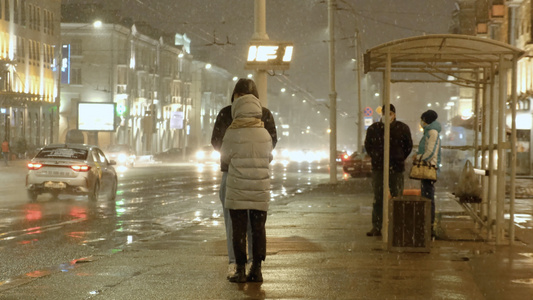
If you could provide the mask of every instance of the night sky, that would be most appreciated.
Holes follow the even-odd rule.
[[[357,111],[356,97],[357,93],[356,78],[354,70],[355,64],[351,59],[355,57],[354,38],[356,27],[361,33],[363,52],[370,48],[396,39],[427,34],[448,33],[455,0],[337,0],[338,8],[336,16],[336,88],[338,95],[338,111],[347,115],[347,126],[353,125]],[[103,1],[138,20],[143,20],[155,27],[168,32],[186,33],[192,40],[191,52],[196,59],[207,61],[224,68],[240,77],[246,76],[250,72],[243,69],[248,43],[254,31],[254,0],[139,0]],[[292,41],[295,47],[291,68],[280,76],[269,77],[269,104],[273,102],[281,87],[285,87],[289,93],[295,93],[298,98],[306,98],[318,106],[324,106],[330,92],[328,58],[328,13],[326,0],[266,0],[267,12],[266,20],[267,32],[271,40]],[[433,101],[425,97],[435,93],[435,87],[419,85],[407,87],[401,85],[393,87],[397,92],[413,99],[408,103],[403,103],[405,110],[412,112],[411,107],[418,107],[417,101]],[[364,104],[374,107],[380,104],[380,99],[366,99]],[[343,120],[339,119],[339,134],[343,134]],[[93,1],[71,0],[62,3],[83,2],[99,2]],[[403,119],[401,107],[398,112],[398,118]],[[419,117],[419,113],[415,112],[415,122]],[[225,45],[212,45],[213,41]],[[380,88],[378,83],[374,88]]]

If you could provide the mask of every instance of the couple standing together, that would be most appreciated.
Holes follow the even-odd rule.
[[[270,197],[270,178],[269,165],[273,158],[272,151],[277,142],[277,136],[275,124],[272,113],[268,109],[261,106],[257,88],[253,80],[247,79],[240,79],[235,86],[231,99],[232,104],[223,108],[218,114],[214,127],[211,140],[214,149],[220,152],[222,177],[219,196],[222,203],[225,223],[230,270],[228,281],[240,283],[249,282],[262,282],[261,262],[265,260],[266,254],[266,235],[265,226]],[[248,261],[252,262],[250,270],[246,276],[246,265]],[[247,236],[248,240],[248,260],[246,247]]]
[[[370,236],[381,236],[383,209],[384,136],[384,125],[383,120],[374,123],[368,128],[364,144],[365,149],[371,158],[372,166],[372,185],[374,193],[374,198],[372,214],[372,229],[365,235]],[[410,129],[406,124],[400,121],[396,120],[396,108],[390,103],[389,113],[390,121],[389,186],[390,196],[395,197],[403,195],[404,183],[405,160],[410,156],[413,146]],[[423,130],[423,135],[419,143],[417,151],[413,158],[413,162],[418,161],[422,161],[440,170],[441,152],[441,143],[440,139],[441,125],[437,120],[438,114],[432,110],[428,110],[420,115],[420,125]],[[423,179],[421,182],[421,196],[431,200],[431,233],[434,238],[435,234],[435,180]],[[385,113],[385,106],[381,110]]]

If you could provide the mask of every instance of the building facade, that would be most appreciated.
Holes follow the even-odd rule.
[[[58,85],[58,51],[60,43],[60,32],[59,23],[61,11],[61,0],[40,1],[36,0],[0,0],[0,58],[1,62],[0,73],[0,138],[8,140],[11,145],[11,152],[18,156],[24,156],[26,152],[38,147],[58,140]]]
[[[128,144],[134,147],[138,155],[154,154],[170,148],[193,149],[209,143],[206,137],[210,136],[214,120],[223,100],[228,102],[232,78],[227,71],[215,67],[205,68],[209,64],[193,60],[190,50],[190,40],[184,35],[166,36],[155,30],[144,25],[126,25],[103,23],[61,23],[63,73],[61,79],[60,140],[64,139],[70,129],[79,129],[79,121],[84,112],[78,110],[79,103],[107,103],[115,105],[114,126],[112,130],[83,131],[87,143],[97,144],[103,147],[110,144]]]
[[[482,0],[462,0],[457,2],[458,9],[454,17],[455,22],[451,32],[455,33],[476,35],[504,42],[526,51],[526,55],[518,62],[517,81],[517,95],[518,93],[516,124],[517,132],[517,175],[531,175],[533,171],[533,151],[531,151],[531,142],[533,138],[533,112],[532,108],[533,92],[533,63],[531,59],[533,55],[532,6],[531,0],[494,0],[490,1]],[[459,101],[464,100],[463,103],[472,103],[474,96],[472,89],[461,88]],[[508,104],[507,127],[511,128],[510,106]],[[507,95],[511,94],[509,81]]]

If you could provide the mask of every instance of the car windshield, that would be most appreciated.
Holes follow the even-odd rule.
[[[37,154],[36,158],[50,158],[65,159],[69,159],[86,160],[88,152],[86,149],[64,148],[45,148]]]

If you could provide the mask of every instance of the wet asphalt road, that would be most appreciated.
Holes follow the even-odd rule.
[[[0,283],[22,274],[39,276],[40,271],[52,268],[66,268],[65,262],[97,254],[118,251],[126,245],[155,237],[162,234],[179,230],[209,219],[221,219],[221,209],[218,193],[221,174],[218,165],[172,164],[148,164],[129,169],[117,168],[119,175],[119,183],[116,200],[111,202],[104,199],[103,194],[97,202],[89,202],[85,196],[60,195],[59,199],[54,199],[48,195],[40,195],[36,202],[28,201],[24,189],[25,168],[23,164],[12,164],[8,170],[1,170],[0,180],[11,183],[1,187],[0,212],[0,249],[2,256],[0,267]],[[313,164],[293,164],[286,166],[274,165],[272,175],[272,201],[288,196],[329,179],[327,165]]]

